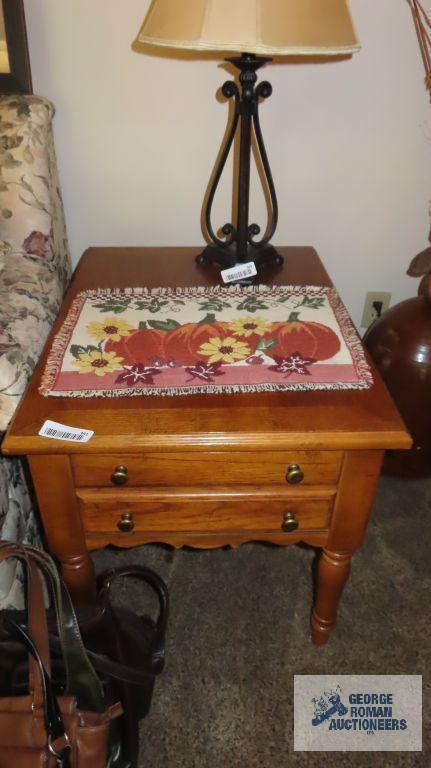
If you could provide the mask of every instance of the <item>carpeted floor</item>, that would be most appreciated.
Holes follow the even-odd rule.
[[[295,546],[286,549],[257,544],[247,544],[235,551],[227,549],[207,551],[180,550],[176,551],[156,545],[127,551],[104,550],[94,554],[97,569],[126,562],[140,562],[158,570],[170,586],[172,605],[168,639],[166,671],[156,684],[151,714],[143,723],[141,765],[146,768],[292,768],[372,767],[410,768],[431,766],[430,727],[430,578],[431,481],[399,481],[383,477],[380,484],[365,544],[354,560],[350,580],[342,597],[337,626],[327,647],[317,648],[310,643],[308,626],[312,597],[311,571],[313,551]],[[422,674],[424,683],[424,753],[293,753],[293,674],[325,674]],[[123,598],[138,607],[137,589],[128,589]]]

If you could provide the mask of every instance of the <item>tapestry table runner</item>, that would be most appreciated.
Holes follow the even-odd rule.
[[[43,395],[77,397],[253,392],[262,391],[361,389],[372,387],[372,376],[359,338],[346,310],[335,289],[321,287],[272,286],[218,287],[101,289],[82,292],[75,298],[50,351],[40,390]]]

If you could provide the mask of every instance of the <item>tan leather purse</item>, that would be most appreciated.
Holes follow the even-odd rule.
[[[106,709],[100,682],[85,653],[69,596],[65,597],[64,586],[55,583],[56,570],[53,562],[48,566],[45,553],[39,558],[37,551],[8,542],[0,542],[0,563],[7,557],[18,557],[27,569],[28,631],[4,611],[0,621],[13,640],[21,642],[29,653],[29,695],[0,697],[0,768],[104,768],[111,765],[118,765],[110,734],[111,721],[123,712],[119,704]],[[68,678],[66,695],[56,695],[50,679],[50,656],[43,587],[40,568],[52,584],[58,624]]]

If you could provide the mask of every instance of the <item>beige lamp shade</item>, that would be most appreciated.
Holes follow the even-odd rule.
[[[360,49],[353,25],[347,0],[153,0],[138,36],[139,42],[165,47],[203,51],[229,51],[273,55],[326,55],[351,54]]]

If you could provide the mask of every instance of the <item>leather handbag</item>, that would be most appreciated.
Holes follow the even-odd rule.
[[[110,760],[112,768],[137,765],[139,749],[139,721],[147,715],[150,708],[155,679],[163,670],[165,661],[165,642],[169,608],[169,593],[166,585],[159,575],[147,567],[139,565],[129,565],[104,571],[97,579],[97,596],[94,604],[76,609],[76,615],[87,656],[101,681],[106,705],[120,701],[124,712],[111,727],[121,744],[116,760]],[[28,665],[21,646],[13,642],[8,644],[6,653],[0,654],[0,697],[3,689],[10,690],[17,695],[26,690],[28,675]],[[146,592],[148,587],[157,599],[158,609],[154,619],[147,614],[139,615],[130,609],[116,604],[114,598],[115,585],[127,589],[125,581],[131,579],[139,582]],[[56,616],[48,622],[51,654],[52,683],[56,692],[60,693],[67,688],[67,669],[63,658],[62,645],[57,628]],[[38,550],[27,548],[44,568],[54,569],[51,578],[59,594],[57,601],[70,599],[49,555]],[[14,611],[14,617],[22,622],[25,617]],[[6,649],[5,641],[0,639],[0,648]]]
[[[28,690],[19,696],[6,695],[3,686],[0,701],[0,768],[105,768],[112,765],[127,765],[119,760],[121,749],[114,721],[122,712],[121,704],[106,705],[102,685],[85,652],[70,598],[52,560],[45,553],[9,542],[0,542],[0,562],[9,557],[19,558],[25,568],[28,615],[28,630],[4,612],[1,618],[3,633],[24,646],[28,654]],[[65,690],[59,695],[55,690],[51,680],[51,659],[41,571],[52,593],[67,679]],[[2,657],[7,651],[7,643],[0,647]]]

